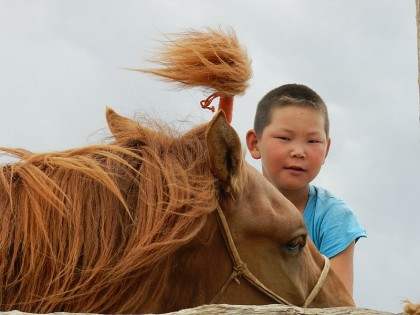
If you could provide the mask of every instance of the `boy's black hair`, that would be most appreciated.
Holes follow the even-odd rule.
[[[258,104],[254,121],[254,129],[258,137],[261,137],[264,128],[271,123],[271,117],[273,109],[293,105],[312,108],[321,113],[324,117],[325,122],[324,127],[327,138],[329,135],[329,120],[327,107],[321,97],[313,90],[307,86],[300,84],[287,84],[276,88],[267,93],[260,101]]]

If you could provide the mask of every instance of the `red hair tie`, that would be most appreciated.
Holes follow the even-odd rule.
[[[200,104],[203,109],[208,109],[212,111],[213,112],[215,111],[215,107],[214,106],[210,106],[211,102],[218,96],[217,92],[212,94],[204,100],[200,101]]]
[[[211,102],[217,97],[220,97],[218,108],[218,110],[223,110],[226,116],[228,123],[231,123],[232,119],[233,105],[234,96],[221,96],[216,92],[212,94],[206,99],[201,101],[200,104],[203,109],[208,109],[212,111],[212,112],[216,111],[214,106],[210,106]]]

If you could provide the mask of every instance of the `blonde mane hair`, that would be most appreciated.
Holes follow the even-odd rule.
[[[34,154],[21,150],[1,149],[19,157],[21,162],[2,166],[0,174],[0,249],[0,268],[2,292],[0,303],[3,310],[18,306],[22,311],[41,312],[82,309],[88,312],[123,312],[132,309],[134,305],[145,305],[159,298],[170,271],[177,249],[192,241],[207,222],[207,215],[215,209],[216,203],[215,182],[208,165],[208,154],[204,139],[204,125],[182,136],[171,137],[160,132],[151,131],[142,139],[121,135],[124,140],[108,145],[91,146],[62,152]]]

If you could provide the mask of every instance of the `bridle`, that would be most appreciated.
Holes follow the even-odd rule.
[[[248,282],[265,295],[269,297],[279,304],[284,304],[292,306],[293,304],[275,293],[265,286],[247,267],[240,257],[234,242],[225,216],[219,204],[217,206],[217,217],[225,242],[233,263],[233,270],[229,277],[225,282],[222,287],[211,301],[211,305],[217,302],[223,294],[231,282],[234,280],[239,283],[238,277],[244,277]],[[324,283],[330,267],[330,262],[327,257],[323,256],[325,260],[324,266],[316,284],[306,299],[302,307],[307,307],[315,298],[321,289]]]

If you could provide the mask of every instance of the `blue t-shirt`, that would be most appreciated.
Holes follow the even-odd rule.
[[[306,206],[303,215],[308,231],[309,236],[319,251],[324,255],[330,258],[338,254],[348,247],[352,241],[356,242],[361,237],[367,237],[366,230],[362,228],[351,208],[345,203],[326,190],[322,188],[310,185],[309,198]]]

